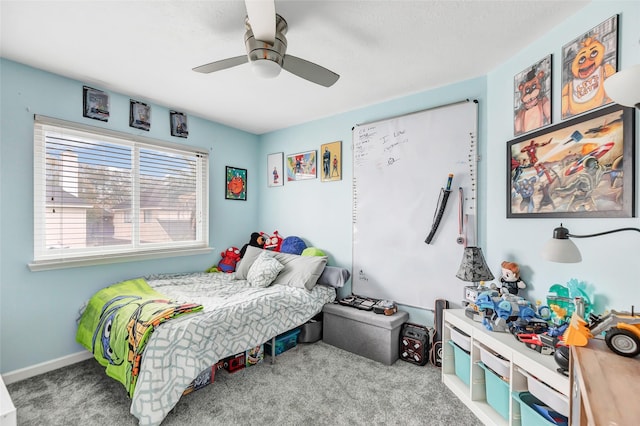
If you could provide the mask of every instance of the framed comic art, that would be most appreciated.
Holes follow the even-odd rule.
[[[142,130],[149,131],[150,129],[150,120],[151,110],[150,106],[144,103],[138,101],[130,100],[130,119],[129,123],[130,127],[137,128]]]
[[[83,86],[83,116],[85,117],[107,122],[110,114],[109,109],[109,95],[105,92],[87,86]]]
[[[342,179],[341,168],[342,170],[342,164],[341,141],[333,142],[321,145],[322,165],[321,178],[321,182],[338,181]]]
[[[562,81],[561,104],[561,116],[563,120],[613,102],[606,94],[603,81],[617,71],[618,15],[615,15],[563,46],[562,51]]]
[[[170,111],[170,117],[171,135],[177,137],[188,138],[187,116],[183,113],[174,111]]]
[[[225,199],[232,200],[240,200],[247,201],[247,169],[238,168],[229,166],[226,166],[225,193]]]
[[[551,118],[552,96],[551,92],[552,82],[552,56],[549,55],[514,76],[514,136],[521,135],[545,126],[551,124]]]
[[[287,181],[292,181],[314,179],[317,177],[317,151],[315,150],[287,155],[286,163],[287,173]]]
[[[284,182],[284,153],[280,152],[267,155],[267,186],[270,187],[283,186]]]
[[[615,104],[507,142],[507,218],[592,218],[635,217],[635,110]]]

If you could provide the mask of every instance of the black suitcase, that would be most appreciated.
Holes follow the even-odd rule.
[[[429,331],[427,327],[409,322],[403,324],[401,331],[400,346],[400,352],[399,350],[400,359],[419,365],[425,365],[428,361],[429,348],[430,346]]]

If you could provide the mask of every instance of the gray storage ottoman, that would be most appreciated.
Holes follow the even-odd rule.
[[[372,359],[387,365],[393,364],[399,357],[399,338],[402,324],[408,320],[409,316],[407,312],[399,311],[393,315],[387,316],[334,303],[325,305],[323,309],[324,314],[323,335],[323,341],[329,344],[359,355]]]

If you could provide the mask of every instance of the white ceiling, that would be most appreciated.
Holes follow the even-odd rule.
[[[118,92],[144,102],[151,102],[258,134],[287,127],[429,89],[484,75],[520,51],[589,2],[580,0],[554,1],[485,0],[447,1],[275,1],[276,10],[289,24],[287,53],[314,62],[340,74],[340,79],[330,89],[311,83],[284,71],[275,79],[261,79],[253,74],[248,64],[210,74],[193,73],[192,67],[245,53],[244,40],[246,8],[243,1],[106,1],[9,1],[1,0],[1,55],[6,58],[75,79],[99,89]]]

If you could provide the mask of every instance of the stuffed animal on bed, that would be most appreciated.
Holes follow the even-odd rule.
[[[296,236],[289,236],[283,240],[280,248],[280,252],[285,253],[300,255],[307,247],[306,243],[300,238]]]
[[[245,244],[240,251],[240,257],[241,259],[244,255],[248,246],[252,246],[257,247],[262,249],[263,248],[265,243],[264,234],[263,232],[253,232],[251,235],[249,243]]]
[[[279,234],[277,230],[275,230],[272,236],[266,236],[265,240],[264,249],[279,252],[283,241],[283,239]]]
[[[218,269],[223,272],[228,273],[234,272],[236,268],[237,263],[240,259],[240,250],[236,247],[230,247],[221,253],[222,258],[218,264]]]

